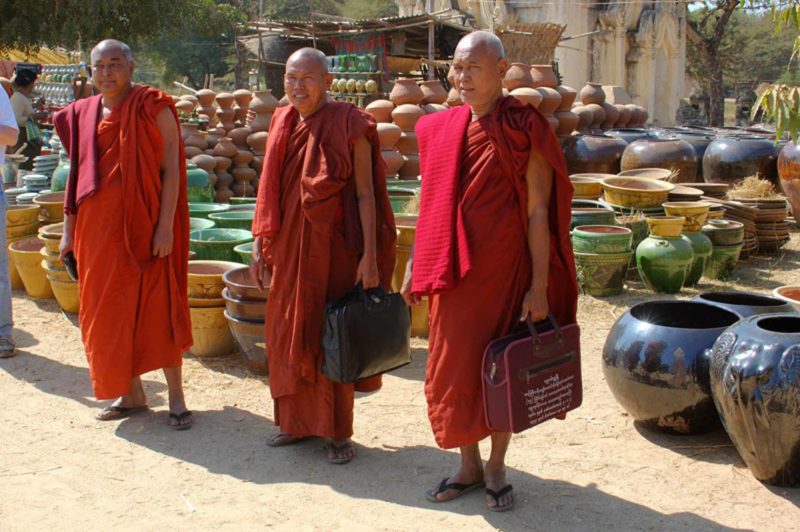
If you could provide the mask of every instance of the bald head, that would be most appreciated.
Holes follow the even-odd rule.
[[[113,39],[106,39],[97,44],[92,50],[91,55],[92,61],[98,55],[109,52],[116,52],[124,57],[127,61],[131,62],[133,59],[130,47],[126,44],[120,41]]]
[[[485,31],[476,31],[467,35],[460,40],[455,51],[464,50],[470,50],[482,54],[489,54],[496,62],[505,58],[505,52],[501,40],[493,33]]]
[[[326,56],[318,50],[311,48],[303,48],[293,53],[287,61],[284,79],[284,88],[290,103],[299,113],[304,118],[310,116],[327,103],[327,90],[332,80],[332,76],[328,71]]]
[[[318,50],[310,47],[305,47],[294,52],[288,59],[286,65],[288,73],[290,67],[301,66],[303,70],[308,70],[319,71],[322,76],[328,73],[328,64],[325,54]]]

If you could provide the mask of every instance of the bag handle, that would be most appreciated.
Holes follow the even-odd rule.
[[[365,304],[369,305],[374,304],[380,304],[387,295],[387,294],[383,287],[380,285],[374,288],[368,289],[364,289],[362,282],[359,282],[356,286],[356,290],[359,296]]]
[[[547,318],[535,323],[528,319],[525,322],[533,340],[532,345],[534,350],[538,350],[541,346],[540,334],[537,329],[536,325],[545,321],[546,319],[550,323],[555,333],[558,343],[562,343],[563,339],[563,335],[560,327],[556,321],[552,313],[548,313]]]

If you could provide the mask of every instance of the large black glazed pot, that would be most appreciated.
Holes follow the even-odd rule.
[[[628,144],[641,139],[655,138],[656,136],[652,131],[642,128],[618,128],[614,129],[610,129],[604,133],[608,135],[623,139]]]
[[[699,132],[688,131],[686,132],[682,132],[677,134],[680,139],[688,143],[694,148],[697,158],[698,163],[697,170],[697,182],[704,182],[703,174],[702,163],[705,152],[707,148],[715,139],[714,135],[703,134]]]
[[[790,303],[775,298],[755,293],[745,292],[706,292],[695,296],[692,300],[720,307],[735,313],[740,317],[744,318],[759,314],[780,313],[799,313]]]
[[[562,146],[569,174],[584,173],[602,173],[617,174],[620,170],[620,161],[627,144],[623,139],[603,134],[581,134],[565,137],[562,142]]]
[[[681,301],[654,301],[635,305],[614,324],[607,338],[603,351],[603,367],[605,378],[615,398],[632,417],[652,430],[682,434],[695,434],[705,432],[717,426],[718,418],[711,395],[707,351],[724,330],[739,320],[738,316],[726,310],[702,303]]]
[[[772,141],[756,136],[733,136],[729,137],[719,137],[708,145],[702,161],[704,180],[710,183],[725,183],[731,185],[739,183],[746,177],[758,174],[763,178],[768,179],[778,186],[777,165],[777,154]]]
[[[624,151],[621,161],[621,170],[632,170],[640,168],[664,168],[672,171],[676,174],[671,181],[675,183],[690,182],[695,182],[697,173],[698,161],[694,148],[688,143],[675,135],[661,137],[640,139],[629,144]]]
[[[722,334],[714,345],[710,358],[712,394],[721,419],[733,443],[755,477],[766,483],[787,486],[800,486],[800,316],[792,314],[755,315],[740,321]]]

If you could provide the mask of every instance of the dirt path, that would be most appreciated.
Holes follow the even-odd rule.
[[[517,508],[509,514],[485,512],[482,494],[475,492],[446,506],[427,503],[422,494],[457,465],[458,454],[436,448],[426,419],[423,386],[426,343],[417,340],[413,364],[386,378],[383,391],[356,399],[356,437],[360,456],[346,467],[326,464],[319,439],[280,449],[267,448],[265,438],[275,432],[266,382],[249,376],[235,358],[203,361],[187,359],[185,369],[186,394],[197,419],[194,429],[180,433],[168,429],[164,377],[154,372],[145,378],[153,412],[119,422],[102,423],[92,420],[95,410],[77,326],[50,301],[37,302],[15,293],[16,340],[22,352],[13,359],[0,361],[0,530],[61,529],[240,529],[244,528],[382,530],[502,529],[507,530],[607,530],[611,529],[700,530],[731,528],[795,531],[800,520],[800,489],[770,488],[753,479],[722,429],[701,437],[662,436],[638,427],[620,410],[602,378],[600,354],[609,327],[631,304],[654,297],[634,282],[625,295],[604,300],[581,298],[579,319],[583,328],[584,405],[564,422],[552,421],[514,438],[509,456],[509,478],[517,490]],[[734,288],[767,291],[783,283],[800,281],[800,239],[795,231],[792,242],[778,258],[752,260],[739,267]],[[720,287],[720,283],[706,283],[702,288]]]

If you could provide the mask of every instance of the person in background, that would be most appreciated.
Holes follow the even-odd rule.
[[[40,116],[33,107],[32,97],[38,75],[31,70],[20,70],[14,77],[12,81],[12,88],[13,92],[10,101],[19,131],[18,138],[13,150],[18,150],[23,144],[28,143],[22,154],[28,157],[28,160],[20,164],[20,169],[31,170],[33,166],[33,158],[39,155],[41,151],[41,145],[28,137],[26,124],[30,120],[35,120]]]
[[[11,335],[13,324],[12,318],[11,291],[9,272],[9,264],[6,237],[6,200],[2,185],[0,187],[0,358],[7,358],[16,355],[16,349]],[[4,162],[6,148],[17,141],[19,130],[9,99],[5,91],[0,90],[0,168]]]

